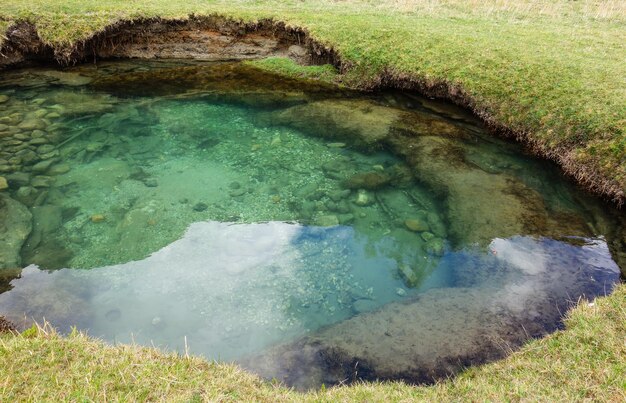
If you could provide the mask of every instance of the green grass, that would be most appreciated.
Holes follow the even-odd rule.
[[[302,80],[311,80],[336,85],[340,84],[338,81],[340,76],[332,65],[308,66],[303,66],[299,65],[292,60],[287,58],[277,57],[272,57],[259,60],[245,61],[244,63],[264,71],[268,71],[277,74],[292,78],[296,78]]]
[[[446,83],[457,93],[462,93],[472,108],[492,123],[510,130],[523,137],[539,152],[558,161],[567,172],[589,187],[623,201],[626,190],[626,15],[626,3],[618,0],[543,1],[535,0],[444,0],[437,2],[422,0],[357,1],[303,0],[212,1],[206,0],[84,0],[80,1],[34,0],[23,2],[0,0],[0,21],[29,21],[36,25],[40,36],[47,43],[60,47],[78,43],[119,20],[156,17],[185,18],[192,13],[199,15],[218,14],[247,21],[270,18],[307,29],[317,40],[336,49],[349,67],[340,81],[350,86],[365,87],[377,84],[383,72],[390,77],[409,77],[425,86]],[[274,61],[266,63],[283,72],[290,67]]]
[[[0,337],[0,400],[7,401],[102,401],[106,400],[121,401],[149,400],[180,401],[216,400],[225,401],[355,401],[486,401],[533,400],[556,401],[624,401],[626,396],[626,287],[622,285],[611,296],[595,300],[592,304],[583,301],[566,318],[567,329],[530,343],[504,360],[470,369],[455,378],[430,386],[413,387],[399,382],[365,383],[302,394],[259,379],[235,366],[209,362],[193,357],[162,353],[157,350],[126,345],[109,346],[76,332],[68,337],[60,337],[49,329],[40,329],[16,336],[6,334]]]
[[[315,39],[338,52],[346,68],[339,78],[326,67],[303,68],[281,58],[252,62],[258,67],[283,74],[365,88],[379,85],[381,78],[410,79],[425,87],[446,83],[454,93],[462,93],[472,108],[491,122],[524,136],[536,149],[558,161],[565,170],[589,186],[618,198],[626,189],[626,2],[615,0],[544,1],[534,0],[395,0],[375,1],[287,0],[228,1],[192,0],[32,0],[26,1],[0,0],[0,38],[14,22],[27,21],[35,25],[43,41],[57,48],[70,47],[118,21],[156,17],[171,18],[216,14],[247,21],[270,18],[307,29]],[[0,345],[0,400],[265,400],[326,401],[349,400],[468,400],[625,401],[626,391],[626,286],[621,286],[613,295],[597,300],[594,306],[580,305],[567,320],[567,330],[533,342],[505,360],[469,370],[457,378],[429,387],[412,387],[399,383],[363,384],[304,395],[263,382],[235,367],[165,354],[133,346],[109,347],[79,334],[64,338],[51,333],[28,337],[3,336]]]

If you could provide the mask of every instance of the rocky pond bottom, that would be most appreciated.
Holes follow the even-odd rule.
[[[578,299],[606,295],[619,280],[626,242],[623,214],[582,193],[562,178],[554,167],[525,155],[517,146],[490,137],[474,118],[449,105],[403,93],[362,94],[272,76],[244,64],[124,61],[62,70],[32,69],[4,73],[0,80],[0,314],[22,328],[45,319],[64,333],[75,327],[110,342],[134,342],[240,364],[266,378],[304,389],[365,379],[397,379],[427,383],[471,365],[500,358],[529,339],[559,329],[564,314]]]

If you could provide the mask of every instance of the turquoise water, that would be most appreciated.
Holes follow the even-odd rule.
[[[64,332],[75,326],[110,342],[132,342],[237,362],[269,378],[275,377],[300,388],[337,383],[325,358],[332,350],[344,376],[349,363],[357,359],[370,366],[357,377],[426,380],[416,369],[436,366],[430,358],[464,363],[458,357],[486,360],[502,354],[488,354],[488,340],[498,337],[513,346],[558,327],[563,312],[581,296],[604,295],[619,279],[621,215],[573,187],[550,165],[528,157],[516,146],[490,137],[476,120],[454,107],[408,94],[390,93],[364,95],[286,80],[234,63],[196,64],[177,62],[117,62],[58,71],[35,68],[8,73],[0,80],[0,174],[8,185],[1,193],[0,248],[0,313],[22,327],[44,318]],[[381,338],[403,341],[386,348]],[[449,334],[448,346],[439,342]]]

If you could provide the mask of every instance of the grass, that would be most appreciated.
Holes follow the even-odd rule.
[[[340,82],[353,87],[370,87],[403,79],[414,81],[425,89],[444,83],[485,119],[522,137],[544,155],[557,160],[566,171],[591,188],[623,201],[626,187],[626,2],[619,0],[383,0],[285,0],[226,1],[222,0],[64,0],[0,0],[0,43],[13,23],[26,21],[35,25],[42,40],[59,49],[70,47],[118,21],[157,17],[183,19],[191,15],[217,14],[250,22],[267,17],[307,29],[315,39],[340,53],[345,68],[338,80],[327,67],[302,68],[279,58],[252,63],[258,67],[291,76]],[[232,366],[206,362],[198,358],[174,356],[134,346],[108,346],[77,333],[66,338],[41,330],[30,336],[2,336],[0,346],[0,400],[214,400],[309,401],[366,400],[372,401],[445,400],[469,400],[626,401],[626,286],[621,285],[613,295],[597,300],[593,306],[583,303],[570,314],[566,330],[531,343],[507,359],[469,370],[457,378],[429,387],[411,387],[400,383],[362,384],[303,395],[262,381]]]
[[[218,14],[247,21],[270,18],[307,29],[317,40],[337,50],[348,68],[340,81],[352,87],[367,87],[398,78],[414,80],[424,87],[445,83],[479,114],[493,124],[511,131],[531,145],[541,154],[559,162],[566,172],[591,189],[609,196],[619,203],[626,199],[626,3],[619,0],[540,1],[536,0],[393,0],[380,1],[346,0],[340,2],[329,0],[258,0],[254,1],[196,0],[177,1],[165,0],[31,0],[27,2],[0,0],[0,33],[10,21],[28,21],[36,25],[41,38],[47,43],[60,48],[70,46],[121,20],[157,17],[170,18],[187,18],[189,14],[201,15]],[[273,60],[265,65],[283,71],[288,67]]]
[[[621,285],[613,294],[590,303],[583,301],[570,312],[566,320],[567,329],[531,342],[504,360],[470,369],[455,378],[430,386],[416,387],[397,382],[365,383],[305,393],[300,393],[259,379],[235,366],[208,362],[196,357],[163,353],[153,349],[127,345],[108,346],[77,332],[62,338],[49,328],[32,329],[18,336],[6,334],[0,337],[0,400],[7,401],[133,401],[137,400],[164,401],[310,401],[314,402],[359,401],[489,401],[530,400],[559,401],[626,401],[626,286]]]
[[[339,76],[336,70],[332,65],[306,66],[299,65],[292,60],[287,58],[277,57],[271,57],[260,60],[245,61],[245,63],[261,70],[270,72],[288,77],[295,78],[302,80],[312,80],[325,83],[339,85],[337,81]]]

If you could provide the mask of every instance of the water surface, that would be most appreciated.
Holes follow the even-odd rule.
[[[9,188],[1,192],[0,240],[0,312],[22,327],[44,318],[64,332],[75,326],[110,342],[135,342],[239,363],[268,378],[277,378],[301,388],[361,379],[401,379],[424,382],[453,372],[464,366],[500,357],[522,342],[558,328],[567,309],[580,298],[608,294],[619,278],[621,214],[574,188],[551,165],[528,157],[516,146],[490,137],[476,120],[458,108],[408,94],[390,93],[365,95],[279,78],[236,63],[116,62],[65,70],[33,69],[6,73],[0,81],[0,169]]]

